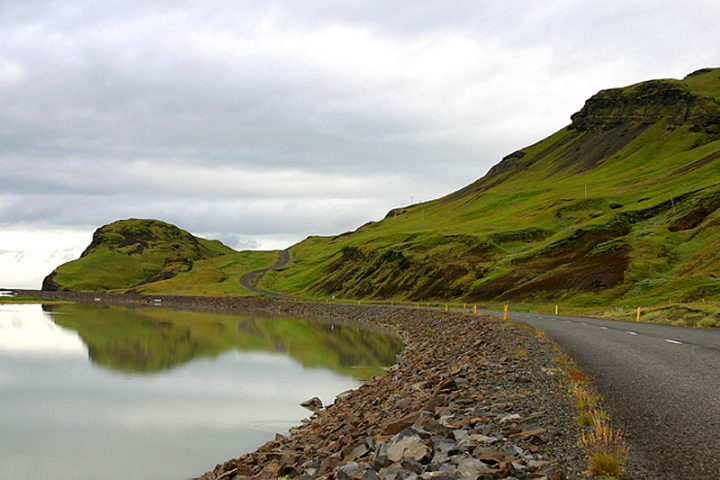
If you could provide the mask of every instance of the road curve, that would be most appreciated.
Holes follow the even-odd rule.
[[[289,296],[256,288],[254,285],[257,276],[261,277],[268,271],[284,267],[289,261],[289,250],[283,250],[279,252],[279,257],[278,262],[270,266],[250,271],[242,276],[239,281],[240,285],[251,292],[268,296],[272,298],[290,298]]]
[[[604,407],[616,424],[621,427],[632,449],[627,466],[628,478],[667,479],[720,479],[720,331],[688,328],[667,325],[509,312],[508,318],[542,330],[566,352],[595,382],[605,401]],[[503,313],[485,311],[496,316]]]

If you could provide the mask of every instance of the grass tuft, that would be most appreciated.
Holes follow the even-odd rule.
[[[589,473],[594,476],[613,477],[617,478],[623,476],[623,464],[627,460],[629,453],[629,448],[626,443],[622,433],[619,429],[615,429],[606,424],[604,420],[596,419],[596,424],[589,433],[583,433],[579,442],[579,446],[585,449],[588,455],[589,463]]]

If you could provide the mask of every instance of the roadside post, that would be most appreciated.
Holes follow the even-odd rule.
[[[638,307],[637,310],[636,322],[640,322],[641,316],[641,307]]]

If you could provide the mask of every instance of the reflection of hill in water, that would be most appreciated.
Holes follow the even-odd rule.
[[[325,367],[362,379],[381,373],[381,368],[394,364],[396,354],[403,347],[401,338],[351,327],[287,318],[261,318],[190,312],[178,312],[161,309],[106,307],[82,305],[53,305],[42,307],[47,311],[64,313],[53,317],[57,324],[76,331],[86,344],[92,361],[109,368],[125,372],[153,372],[166,370],[197,357],[215,357],[228,350],[261,351],[286,354],[307,367]]]

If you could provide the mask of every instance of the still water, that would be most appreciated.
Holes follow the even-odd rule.
[[[298,404],[314,395],[331,404],[337,394],[360,385],[363,380],[382,373],[402,346],[401,339],[349,327],[284,318],[243,317],[162,310],[74,305],[0,305],[0,478],[72,480],[92,479],[183,479],[204,473],[223,461],[254,449],[311,414]]]

